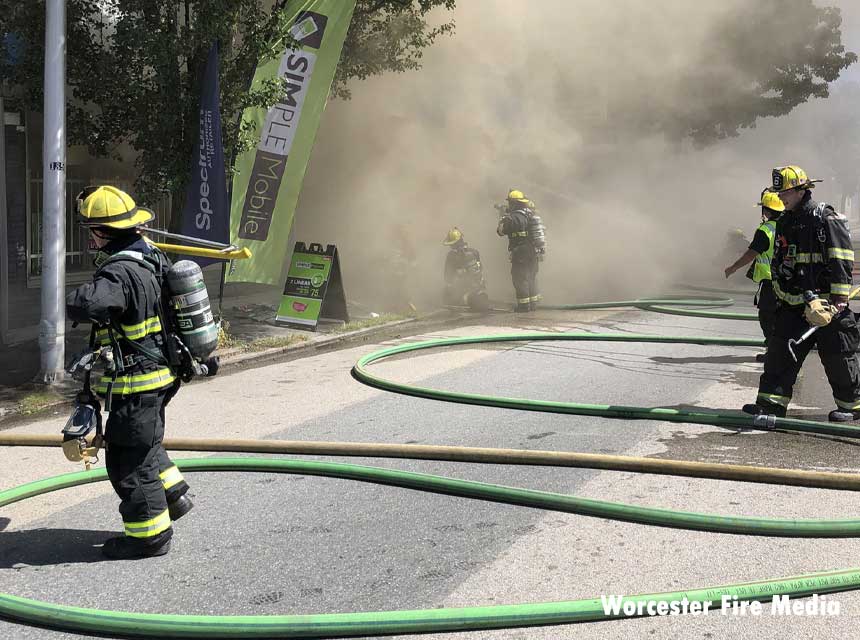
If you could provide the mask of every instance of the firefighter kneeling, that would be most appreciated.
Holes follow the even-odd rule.
[[[486,311],[489,307],[489,301],[482,269],[479,252],[475,249],[468,246],[460,230],[454,226],[449,232],[442,244],[451,248],[446,258],[444,272],[445,287],[444,296],[444,304],[454,306],[466,306],[475,311]]]
[[[816,345],[838,408],[829,414],[829,421],[842,422],[860,419],[860,366],[857,355],[860,344],[860,335],[854,316],[848,307],[854,255],[845,217],[826,204],[813,201],[810,194],[815,182],[797,165],[773,169],[773,188],[785,205],[785,212],[776,224],[774,258],[771,266],[774,292],[778,300],[773,337],[769,342],[764,368],[755,404],[744,405],[743,411],[754,415],[769,414],[784,417],[792,397],[793,387],[802,364],[812,348]],[[803,340],[811,326],[816,329]]]

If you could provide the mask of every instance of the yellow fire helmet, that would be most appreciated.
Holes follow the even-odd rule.
[[[448,233],[444,241],[443,240],[443,245],[450,246],[455,244],[462,240],[462,233],[457,227],[453,227]]]
[[[507,201],[515,201],[524,204],[528,205],[530,201],[529,200],[522,191],[515,189],[511,189],[507,196]]]
[[[814,188],[814,183],[823,181],[819,179],[810,180],[804,170],[798,166],[794,165],[789,166],[774,168],[772,172],[772,190],[776,193],[798,188]]]
[[[775,212],[782,212],[785,210],[785,206],[777,193],[768,188],[762,191],[760,201],[757,205]]]
[[[144,225],[155,218],[154,213],[148,209],[136,205],[134,201],[127,193],[113,186],[104,185],[96,187],[88,187],[78,194],[77,199],[79,225],[86,227],[102,226],[117,229],[129,229]]]

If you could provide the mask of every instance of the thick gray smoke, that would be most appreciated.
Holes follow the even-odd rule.
[[[736,83],[748,82],[716,64],[709,67],[719,83],[709,95],[686,96],[678,79],[695,72],[702,60],[720,60],[722,43],[713,39],[714,28],[747,0],[704,3],[670,0],[643,3],[636,0],[544,0],[540,2],[469,0],[457,4],[455,36],[443,39],[426,52],[423,70],[355,83],[351,102],[331,101],[324,116],[297,213],[296,238],[301,240],[338,243],[348,298],[375,309],[400,308],[408,301],[424,308],[440,302],[444,235],[455,224],[481,253],[492,298],[512,300],[505,240],[495,235],[497,216],[492,205],[502,201],[509,187],[520,188],[535,201],[547,227],[549,251],[538,278],[547,301],[574,302],[655,294],[672,282],[721,277],[723,264],[718,257],[729,229],[741,226],[750,237],[759,220],[758,195],[770,180],[771,167],[792,163],[801,165],[814,177],[828,178],[827,151],[810,138],[826,100],[803,105],[785,118],[763,120],[757,128],[699,151],[686,142],[672,142],[647,128],[647,114],[660,111],[682,118],[705,108]],[[831,180],[816,192],[825,200],[839,202]]]

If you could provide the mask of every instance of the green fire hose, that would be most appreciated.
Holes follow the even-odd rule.
[[[78,632],[164,638],[315,638],[460,631],[572,623],[651,615],[634,606],[631,614],[625,613],[623,603],[713,603],[718,610],[723,596],[743,601],[769,601],[776,596],[803,597],[860,589],[860,567],[845,570],[698,589],[628,596],[619,602],[620,611],[607,611],[604,602],[597,598],[560,602],[440,609],[304,615],[244,616],[172,615],[106,611],[59,605],[0,593],[0,616],[21,622]],[[346,479],[469,498],[660,526],[748,535],[804,537],[860,537],[860,520],[778,520],[690,513],[635,506],[418,473],[349,464],[278,459],[236,458],[176,460],[182,471],[236,471],[301,474]],[[381,389],[424,398],[506,408],[630,419],[644,419],[707,424],[725,427],[808,432],[860,438],[858,427],[792,419],[654,408],[541,401],[445,391],[403,384],[369,373],[368,366],[387,357],[418,350],[468,344],[552,340],[613,341],[742,346],[760,346],[763,341],[746,339],[573,333],[552,334],[528,333],[511,335],[431,340],[381,350],[361,358],[351,371],[357,380]],[[41,480],[0,492],[0,507],[44,493],[106,479],[106,471],[98,469]],[[730,299],[662,299],[558,307],[566,309],[600,308],[627,306],[672,313],[679,311],[664,305],[711,307],[732,304]],[[739,319],[755,318],[750,314],[720,314],[710,311],[687,310],[692,315]],[[833,489],[857,490],[853,477],[842,482],[831,479]],[[401,451],[396,457],[410,457]]]
[[[482,607],[307,615],[219,616],[147,614],[101,610],[59,605],[0,593],[0,615],[21,622],[78,632],[138,637],[175,638],[314,638],[459,631],[584,622],[635,616],[607,613],[601,599]],[[813,521],[777,520],[697,514],[618,504],[551,493],[403,471],[346,464],[296,460],[241,458],[213,458],[176,461],[182,471],[236,471],[301,474],[355,480],[449,495],[641,523],[728,533],[804,537],[855,537],[860,535],[860,520]],[[741,584],[627,597],[620,602],[712,602],[717,608],[723,595],[744,600],[769,601],[780,595],[796,597],[837,592],[860,588],[860,568]],[[106,479],[105,469],[94,469],[33,482],[0,493],[0,506],[52,491]]]

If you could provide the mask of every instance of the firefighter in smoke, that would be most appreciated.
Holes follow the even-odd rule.
[[[831,422],[846,422],[860,418],[860,366],[856,352],[860,346],[860,333],[853,314],[848,307],[852,278],[854,255],[846,219],[830,206],[811,199],[814,183],[800,167],[792,165],[772,170],[773,188],[786,208],[776,225],[774,257],[771,266],[774,292],[778,300],[773,337],[770,342],[755,404],[744,405],[743,411],[752,415],[769,414],[784,417],[792,396],[793,386],[806,356],[816,344],[837,408],[828,414]],[[791,347],[788,340],[797,341],[811,327],[817,328],[812,335]]]
[[[516,302],[515,311],[520,312],[535,310],[542,297],[538,292],[536,280],[540,261],[545,253],[545,239],[544,228],[541,221],[532,208],[533,203],[519,190],[513,189],[508,192],[506,206],[496,205],[502,214],[497,227],[497,235],[508,237],[508,247],[511,264],[511,275],[516,294]]]
[[[162,445],[165,426],[165,407],[178,390],[180,382],[167,364],[161,314],[161,282],[170,262],[140,235],[139,228],[154,218],[152,211],[138,206],[128,194],[110,185],[86,188],[78,197],[79,224],[89,229],[91,246],[97,250],[93,280],[70,292],[65,300],[69,320],[93,323],[91,347],[108,346],[112,347],[112,365],[96,385],[95,392],[103,398],[108,416],[105,435],[107,474],[121,502],[119,507],[125,534],[105,541],[103,553],[114,560],[163,555],[168,552],[173,532],[171,522],[181,517],[194,506],[186,494],[189,488],[180,471],[169,458]],[[84,400],[101,410],[95,396]],[[88,375],[84,394],[89,393]]]
[[[479,252],[468,245],[459,229],[455,226],[448,233],[442,244],[451,248],[446,257],[444,271],[445,289],[443,298],[445,305],[466,306],[475,311],[486,311],[489,307],[489,301],[482,269]]]
[[[752,241],[741,256],[723,271],[726,278],[745,265],[751,264],[745,276],[757,283],[759,287],[755,297],[755,303],[758,309],[758,318],[765,341],[765,350],[773,332],[777,301],[771,282],[771,262],[773,255],[776,223],[785,208],[778,194],[768,189],[762,190],[760,202],[762,221],[755,233]],[[756,356],[758,362],[765,362],[765,352]]]

